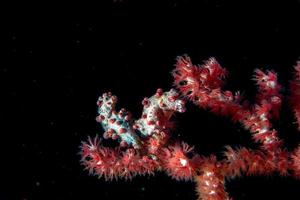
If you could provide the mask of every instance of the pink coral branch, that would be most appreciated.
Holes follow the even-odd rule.
[[[173,72],[176,86],[184,96],[190,99],[201,108],[209,109],[214,113],[226,116],[230,116],[234,121],[238,121],[253,133],[253,139],[262,143],[264,148],[271,149],[275,149],[279,146],[281,142],[277,136],[277,131],[273,129],[270,120],[269,121],[271,110],[277,117],[281,104],[281,95],[278,93],[281,87],[277,82],[277,78],[276,74],[272,72],[264,73],[260,70],[256,70],[255,80],[256,80],[259,87],[258,102],[253,106],[246,106],[240,102],[241,98],[240,97],[239,92],[234,93],[228,90],[222,90],[222,86],[224,83],[224,78],[227,73],[213,57],[207,61],[201,66],[194,66],[189,57],[179,57],[177,60],[177,64],[175,69]]]
[[[196,188],[199,198],[205,200],[227,200],[231,199],[226,191],[225,184],[227,180],[237,176],[260,175],[270,175],[276,172],[283,176],[289,175],[300,179],[300,146],[292,151],[285,150],[276,130],[272,126],[271,119],[278,119],[283,97],[280,93],[282,86],[278,83],[276,73],[272,71],[255,70],[254,79],[258,86],[257,101],[252,105],[243,101],[239,93],[222,89],[228,72],[213,58],[198,66],[193,65],[189,56],[178,57],[176,67],[173,72],[174,83],[179,92],[174,89],[164,92],[159,88],[151,98],[144,98],[142,115],[140,119],[134,120],[130,113],[124,109],[117,112],[115,106],[118,98],[110,93],[104,93],[97,101],[99,115],[97,119],[105,131],[103,135],[105,139],[113,139],[119,141],[120,146],[115,148],[104,147],[97,135],[94,139],[89,138],[87,142],[83,142],[81,147],[82,163],[89,172],[109,180],[121,178],[130,179],[137,175],[154,174],[155,171],[162,170],[176,180],[194,180],[197,184]],[[201,108],[207,109],[216,114],[229,117],[235,122],[241,123],[243,127],[251,132],[254,141],[258,143],[263,148],[255,149],[249,149],[245,147],[235,148],[227,146],[222,160],[218,160],[215,155],[205,157],[196,153],[194,148],[183,142],[175,142],[170,140],[172,132],[172,117],[175,112],[185,112],[185,98]],[[296,77],[291,83],[291,95],[290,100],[295,112],[298,124],[300,120],[300,63],[296,67]]]
[[[295,113],[295,116],[297,120],[298,126],[299,131],[300,129],[300,61],[298,61],[296,66],[294,67],[295,69],[295,76],[294,80],[292,80],[290,85],[291,95],[290,100]]]

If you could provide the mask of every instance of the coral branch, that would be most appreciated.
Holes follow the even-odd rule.
[[[221,90],[224,83],[224,78],[227,73],[214,58],[212,58],[205,62],[204,65],[198,67],[193,65],[190,58],[186,57],[178,57],[176,68],[173,72],[176,86],[184,96],[190,99],[201,108],[209,109],[214,113],[225,116],[230,116],[233,121],[238,121],[253,133],[254,140],[263,143],[263,147],[269,149],[275,149],[282,143],[277,136],[276,130],[272,129],[272,126],[269,120],[271,111],[276,117],[278,117],[281,104],[281,95],[278,93],[281,87],[277,82],[277,75],[273,72],[264,73],[260,70],[256,70],[255,80],[256,80],[259,87],[258,102],[253,106],[247,106],[240,102],[241,98],[238,91],[234,95],[234,92]]]
[[[298,126],[299,131],[300,129],[300,60],[295,67],[295,78],[293,81],[292,80],[290,85],[291,95],[290,100],[295,113],[295,116],[297,120]]]
[[[165,151],[161,154],[160,159],[161,157],[163,167],[168,174],[173,178],[177,180],[192,180],[196,173],[198,166],[202,163],[202,159],[199,155],[195,154],[189,157],[188,153],[192,153],[193,149],[193,148],[189,147],[186,143],[181,143],[183,144],[176,144],[163,149]]]
[[[217,162],[216,158],[214,156],[212,157],[207,159],[204,163],[201,168],[201,174],[198,176],[196,176],[197,190],[199,197],[199,199],[212,200],[228,200],[229,198],[227,193],[225,190],[225,179],[224,175],[222,171],[221,164]]]
[[[256,102],[251,105],[246,100],[242,100],[240,93],[223,89],[227,72],[213,57],[200,66],[193,65],[189,56],[178,57],[176,67],[173,72],[174,84],[179,92],[174,89],[164,92],[159,88],[153,96],[142,101],[143,111],[140,119],[134,120],[130,113],[124,109],[117,112],[116,107],[117,97],[109,93],[104,93],[97,101],[99,115],[96,119],[100,122],[104,130],[103,139],[115,139],[121,144],[115,148],[103,146],[97,135],[94,139],[88,138],[88,142],[83,142],[81,147],[82,163],[89,172],[109,180],[121,178],[130,179],[137,175],[150,175],[159,170],[163,170],[172,178],[178,180],[193,180],[198,184],[196,188],[200,199],[207,200],[229,200],[230,198],[225,188],[226,180],[239,176],[260,175],[270,175],[276,172],[283,176],[289,175],[300,179],[300,146],[292,151],[288,151],[283,148],[283,144],[271,122],[279,117],[283,96],[280,92],[282,87],[277,80],[277,74],[272,71],[264,72],[256,68],[254,78],[258,87]],[[187,143],[170,140],[173,126],[172,117],[175,112],[185,112],[185,99],[192,102],[201,108],[209,110],[218,115],[230,117],[234,122],[238,122],[251,133],[254,141],[259,144],[261,148],[251,149],[244,147],[239,148],[227,146],[222,159],[218,160],[213,154],[209,157],[205,157],[196,153]],[[300,119],[300,63],[295,67],[296,73],[295,79],[290,84],[291,92],[290,101],[293,108],[299,125]]]

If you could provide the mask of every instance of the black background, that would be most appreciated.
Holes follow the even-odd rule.
[[[172,77],[170,73],[174,66],[176,57],[187,53],[196,64],[201,64],[203,60],[213,56],[230,72],[226,88],[236,91],[240,90],[248,100],[254,101],[256,87],[251,79],[255,68],[274,69],[279,75],[279,81],[286,87],[282,94],[288,94],[288,81],[293,77],[292,69],[300,55],[299,32],[300,16],[300,1],[227,1],[223,0],[175,1],[147,1],[113,0],[96,4],[44,5],[34,4],[3,6],[3,13],[1,31],[1,49],[0,74],[1,102],[0,106],[1,144],[1,176],[0,199],[36,200],[41,199],[155,199],[197,199],[193,183],[177,182],[161,172],[152,177],[137,177],[131,181],[120,181],[107,182],[90,175],[80,166],[78,151],[82,140],[86,140],[88,135],[103,134],[100,125],[95,122],[97,97],[107,91],[111,91],[119,97],[118,108],[125,107],[133,113],[136,118],[140,116],[142,108],[141,101],[145,96],[150,97],[160,87],[166,90],[172,87]],[[198,152],[205,155],[215,153],[221,158],[224,145],[258,147],[250,140],[250,134],[242,129],[240,125],[197,108],[189,103],[187,113],[176,115],[177,127],[173,135],[193,145]],[[227,182],[228,193],[236,199],[273,199],[281,197],[285,199],[300,199],[300,181],[289,177],[280,177],[276,174],[271,177],[242,177]],[[274,123],[289,150],[296,147],[299,141],[299,134],[290,108],[286,103],[282,110],[281,119]]]

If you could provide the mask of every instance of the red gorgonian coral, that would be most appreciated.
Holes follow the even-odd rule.
[[[82,163],[89,172],[109,180],[120,178],[130,179],[136,175],[151,174],[158,170],[164,170],[173,178],[177,180],[192,180],[196,182],[199,199],[210,200],[225,200],[230,198],[225,189],[226,178],[232,178],[237,176],[258,175],[268,175],[276,172],[282,175],[290,175],[296,178],[300,178],[300,146],[291,152],[283,148],[283,143],[272,124],[270,119],[279,117],[283,96],[280,92],[282,87],[277,81],[277,76],[275,72],[271,71],[264,72],[259,69],[255,70],[254,79],[258,86],[258,92],[255,104],[251,105],[243,101],[239,92],[233,92],[222,89],[227,73],[213,57],[200,66],[193,65],[188,56],[178,57],[176,67],[173,72],[176,89],[164,92],[159,88],[153,97],[143,99],[143,110],[141,118],[137,120],[132,119],[131,114],[123,108],[118,112],[114,109],[118,98],[110,93],[104,93],[97,101],[99,115],[96,120],[101,123],[105,131],[103,135],[104,139],[111,138],[120,142],[120,146],[116,148],[104,147],[98,136],[93,139],[89,138],[87,142],[83,142],[81,147]],[[238,122],[251,133],[254,141],[261,146],[257,149],[249,149],[245,147],[234,148],[227,145],[223,160],[218,160],[215,156],[205,157],[196,153],[186,142],[173,142],[170,138],[172,130],[171,118],[174,112],[185,112],[185,100],[192,102],[201,108],[206,109],[218,115],[230,117],[234,122]],[[289,99],[294,111],[299,126],[300,123],[300,62],[295,67],[295,77],[290,84],[291,94]]]

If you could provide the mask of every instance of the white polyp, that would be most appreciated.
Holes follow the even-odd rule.
[[[100,165],[102,164],[102,161],[100,160],[95,164]]]
[[[259,116],[261,120],[267,120],[266,115],[266,113],[264,113]]]
[[[212,190],[208,193],[210,194],[214,194],[217,193],[213,190]]]
[[[263,128],[258,131],[258,134],[260,134],[264,133],[268,131],[268,128],[266,127]]]
[[[177,100],[175,104],[177,104],[175,106],[178,110],[180,112],[184,112],[185,111],[185,107],[183,106],[183,102],[181,100]]]
[[[274,81],[268,81],[267,84],[267,86],[271,88],[275,88],[276,84],[276,82]]]
[[[207,177],[208,176],[212,176],[213,174],[213,172],[206,172]]]
[[[205,183],[207,186],[211,186],[210,185],[209,181],[205,181]]]
[[[270,137],[266,137],[264,143],[270,144],[271,143],[274,141],[274,138]]]
[[[207,74],[202,74],[204,73],[200,74],[201,78],[206,79],[207,79]]]
[[[187,160],[185,159],[180,158],[180,162],[182,166],[186,166],[187,164]]]
[[[190,77],[188,77],[187,80],[188,83],[191,84],[195,83],[196,82],[195,79],[194,79]]]

